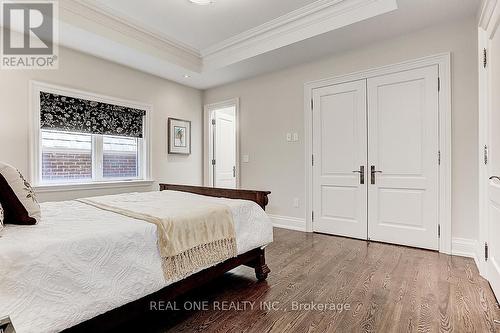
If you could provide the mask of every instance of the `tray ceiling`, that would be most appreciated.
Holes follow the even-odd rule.
[[[314,2],[315,0],[218,0],[209,5],[203,6],[193,4],[186,0],[150,0],[146,1],[128,0],[86,0],[87,3],[97,6],[124,17],[131,18],[139,24],[160,32],[169,37],[184,43],[196,49],[201,50],[243,32],[277,18]]]
[[[479,0],[274,0],[215,0],[214,4],[203,6],[195,5],[185,0],[66,0],[60,2],[60,44],[197,88],[204,89],[286,66],[312,60],[316,57],[347,48],[363,38],[355,26],[366,25],[375,30],[366,33],[374,38],[422,28],[424,24],[437,24],[441,21],[474,15],[479,5]],[[331,42],[324,45],[327,36],[332,36]],[[388,25],[398,30],[389,32]],[[295,50],[292,56],[285,50]],[[358,32],[348,37],[349,31]]]

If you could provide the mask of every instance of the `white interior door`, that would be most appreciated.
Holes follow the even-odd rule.
[[[372,240],[399,244],[437,250],[439,246],[438,239],[438,192],[439,170],[438,160],[439,142],[438,85],[438,66],[433,66],[367,79],[368,105],[368,199],[368,237]]]
[[[497,93],[500,88],[500,34],[498,33],[490,40],[488,72],[489,70],[490,102],[488,121],[489,125],[489,151],[488,172],[491,177],[488,187],[488,233],[489,237],[488,242],[487,276],[491,286],[498,299],[500,296],[500,200],[500,178],[500,159],[500,95]]]
[[[353,82],[313,90],[314,109],[313,114],[313,152],[314,156],[313,177],[313,204],[314,220],[313,225],[314,231],[363,239],[367,239],[367,196],[366,181],[367,175],[366,164],[367,160],[366,129],[366,80]]]
[[[222,188],[236,188],[236,135],[235,112],[235,108],[233,107],[217,110],[214,115],[215,121],[215,139],[214,141],[215,145],[214,150],[215,154],[214,177],[214,186]]]

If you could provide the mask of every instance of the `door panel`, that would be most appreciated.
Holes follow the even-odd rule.
[[[490,41],[490,55],[491,59],[488,66],[491,97],[488,117],[489,129],[489,155],[488,172],[490,176],[500,176],[500,96],[497,92],[500,88],[500,34],[497,33]],[[488,233],[489,237],[488,241],[489,257],[487,263],[487,273],[490,284],[497,298],[500,298],[500,243],[499,239],[500,231],[500,180],[496,179],[491,179],[488,185],[488,211],[489,215],[488,222]]]
[[[431,249],[438,249],[438,153],[439,147],[438,124],[438,66],[424,68],[368,79],[368,166],[370,170],[370,182],[368,186],[368,237],[373,240]]]
[[[216,162],[215,169],[215,187],[224,188],[236,188],[235,165],[236,167],[236,148],[235,125],[235,121],[234,108],[217,110],[215,115],[216,123],[215,128],[216,136],[215,157]]]
[[[357,238],[366,239],[367,235],[367,208],[366,171],[366,80],[354,82],[317,89],[313,91],[314,106],[313,117],[313,152],[314,156],[313,179],[313,189],[314,231]],[[361,165],[364,169],[363,175],[353,172],[360,170]],[[364,184],[360,184],[361,175],[365,179]]]
[[[489,186],[488,194],[489,198],[489,234],[493,236],[489,241],[489,256],[487,264],[488,268],[488,279],[497,299],[500,294],[500,248],[498,240],[496,239],[500,233],[500,186],[498,181],[492,181]]]

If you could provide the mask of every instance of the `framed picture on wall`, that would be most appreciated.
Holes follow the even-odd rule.
[[[168,118],[168,122],[167,126],[168,130],[168,154],[180,154],[187,155],[191,154],[191,121],[173,118]]]

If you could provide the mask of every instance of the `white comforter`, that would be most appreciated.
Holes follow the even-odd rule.
[[[42,204],[42,221],[37,226],[7,226],[0,235],[0,317],[10,316],[18,333],[37,332],[57,332],[159,290],[167,285],[163,276],[157,244],[156,225],[106,211],[75,201],[62,202]],[[259,206],[249,201],[203,197],[209,200],[225,203],[231,208],[234,220],[239,254],[269,244],[272,240],[272,225],[267,216]],[[191,194],[164,190],[163,195],[180,199]]]

